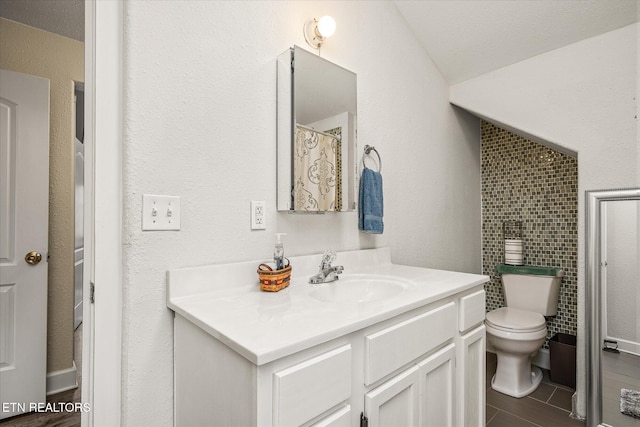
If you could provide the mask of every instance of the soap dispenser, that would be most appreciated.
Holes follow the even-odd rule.
[[[281,270],[285,267],[284,264],[284,251],[283,244],[280,237],[286,235],[286,233],[276,233],[276,239],[274,251],[274,262],[277,270]]]

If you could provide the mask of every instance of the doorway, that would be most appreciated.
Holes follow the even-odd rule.
[[[81,3],[84,8],[81,19],[85,24],[86,41],[84,51],[85,73],[85,125],[84,152],[85,164],[84,185],[85,191],[83,308],[82,345],[82,403],[87,405],[81,413],[82,426],[114,426],[121,424],[122,299],[122,163],[123,107],[122,90],[124,1],[74,0],[68,3]],[[62,2],[46,0],[34,2],[19,0],[2,0],[2,14],[10,3],[33,6],[53,5],[55,9]],[[69,91],[73,91],[72,80],[83,81],[83,75],[69,80]],[[10,41],[5,37],[0,37],[0,43]],[[46,18],[44,22],[54,21]],[[6,54],[4,47],[0,52]]]
[[[586,336],[587,372],[587,427],[604,426],[622,426],[633,427],[640,426],[640,235],[640,189],[597,191],[587,192],[587,243],[586,260],[587,332]]]
[[[77,338],[82,332],[74,318],[75,295],[74,282],[82,283],[82,277],[75,277],[77,261],[74,238],[76,222],[82,223],[82,217],[75,217],[74,174],[82,176],[83,170],[74,173],[75,153],[74,141],[78,134],[74,130],[74,121],[84,121],[84,107],[74,108],[74,101],[82,87],[75,83],[84,81],[84,42],[56,32],[54,28],[40,28],[36,15],[51,17],[52,10],[46,8],[63,6],[56,2],[21,2],[3,1],[0,26],[2,32],[0,66],[22,74],[37,76],[47,79],[51,87],[49,101],[52,110],[49,116],[50,125],[49,164],[50,173],[48,226],[49,230],[49,245],[43,252],[45,268],[49,270],[49,279],[44,288],[48,294],[46,308],[42,310],[47,318],[48,329],[46,341],[46,372],[41,379],[47,394],[51,396],[75,390],[80,382],[80,352],[76,351],[82,343]],[[80,21],[84,23],[84,7],[79,11]],[[28,9],[29,14],[21,14],[20,7]],[[73,4],[85,6],[81,1]]]

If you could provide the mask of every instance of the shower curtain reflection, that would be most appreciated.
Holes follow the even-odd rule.
[[[294,196],[294,204],[295,210],[324,212],[329,211],[341,211],[341,198],[339,193],[341,178],[341,149],[339,128],[329,131],[332,133],[322,132],[307,128],[301,125],[297,125],[295,139],[293,168]]]

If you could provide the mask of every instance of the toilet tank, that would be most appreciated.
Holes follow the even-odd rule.
[[[504,291],[505,301],[506,306],[540,313],[546,316],[555,316],[557,312],[558,299],[561,281],[565,271],[557,268],[553,268],[533,266],[519,266],[499,265],[496,269],[497,273],[501,274]]]

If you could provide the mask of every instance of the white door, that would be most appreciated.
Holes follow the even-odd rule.
[[[30,411],[30,404],[45,401],[46,381],[47,262],[48,238],[49,124],[49,80],[0,69],[0,404],[0,419]]]

